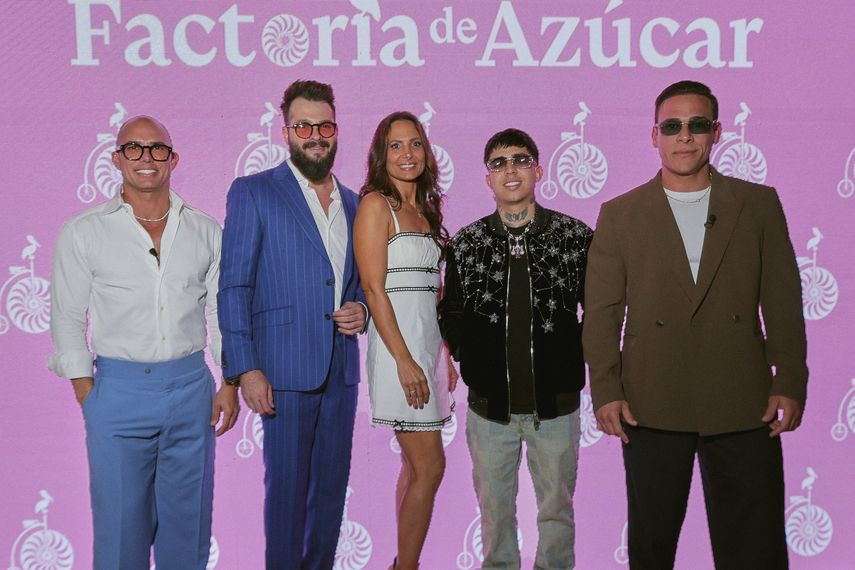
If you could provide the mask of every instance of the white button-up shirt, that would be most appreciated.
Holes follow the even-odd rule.
[[[68,222],[60,233],[53,263],[52,276],[51,332],[56,352],[49,359],[49,369],[65,379],[93,376],[93,352],[101,356],[139,362],[162,362],[184,357],[205,349],[207,323],[212,355],[218,365],[221,357],[221,339],[218,327],[216,302],[222,234],[219,224],[208,215],[187,205],[176,193],[170,192],[170,212],[161,240],[160,263],[150,252],[153,245],[150,235],[134,218],[132,209],[119,194],[111,200],[88,210]],[[87,323],[91,344],[91,352],[87,344]]]
[[[335,280],[335,291],[334,309],[340,309],[343,286],[343,278],[348,240],[348,230],[346,216],[343,208],[339,186],[334,176],[333,179],[333,190],[331,194],[332,201],[326,214],[316,192],[307,178],[288,160],[288,164],[300,186],[304,197],[310,209],[332,266]]]

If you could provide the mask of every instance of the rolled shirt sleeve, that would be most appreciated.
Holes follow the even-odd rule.
[[[51,308],[51,333],[56,352],[49,357],[48,368],[62,378],[92,377],[93,373],[93,355],[87,343],[87,316],[92,279],[86,256],[86,245],[82,235],[76,231],[78,226],[75,222],[69,222],[60,233],[53,261],[51,280],[52,299]]]

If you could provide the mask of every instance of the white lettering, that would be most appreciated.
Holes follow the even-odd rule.
[[[715,68],[723,67],[726,63],[720,58],[721,46],[720,30],[718,24],[713,20],[709,18],[698,18],[689,24],[685,30],[687,34],[699,30],[705,33],[706,39],[694,43],[685,49],[683,55],[683,61],[688,67],[697,68],[703,67],[708,65]],[[702,49],[706,49],[706,59],[700,59],[699,53]]]
[[[448,44],[455,43],[453,28],[453,11],[452,7],[443,7],[443,16],[437,18],[432,21],[429,28],[429,35],[434,43],[441,44],[447,43]],[[442,26],[442,31],[439,30]]]
[[[244,67],[250,64],[254,59],[257,51],[253,50],[244,56],[240,53],[239,34],[239,25],[242,23],[254,23],[254,16],[250,15],[239,15],[237,4],[234,4],[220,16],[218,21],[224,24],[225,36],[225,52],[229,63],[237,67]]]
[[[431,23],[429,29],[431,40],[438,44],[453,44],[458,40],[464,44],[470,44],[474,42],[477,37],[476,31],[477,25],[473,19],[469,18],[463,18],[457,23],[456,30],[456,38],[452,6],[443,8],[443,9],[443,16],[435,19]]]
[[[646,23],[641,32],[639,41],[639,45],[642,58],[652,67],[663,68],[673,65],[679,57],[680,50],[676,49],[669,54],[663,54],[658,51],[653,43],[653,34],[656,27],[664,27],[672,38],[680,28],[678,23],[671,18],[661,17],[653,19]]]
[[[749,68],[753,67],[753,62],[748,59],[748,34],[753,32],[759,34],[763,27],[764,21],[759,18],[755,18],[748,22],[744,19],[737,20],[730,22],[730,27],[734,29],[734,49],[733,58],[728,67]]]
[[[201,67],[210,63],[216,55],[217,49],[213,47],[204,53],[196,52],[189,44],[187,36],[187,27],[192,23],[197,24],[209,35],[216,23],[214,20],[200,14],[191,14],[181,19],[176,26],[173,35],[174,47],[176,54],[180,60],[190,66],[197,67]]]
[[[418,29],[414,20],[407,16],[399,15],[391,18],[383,24],[381,29],[385,32],[394,27],[399,28],[403,33],[403,37],[387,43],[380,51],[380,59],[383,64],[390,67],[397,67],[406,63],[413,67],[424,66],[425,60],[419,57],[419,46]],[[394,54],[398,47],[402,47],[403,51],[402,57],[398,58]]]
[[[477,38],[477,24],[472,18],[464,18],[459,21],[456,29],[458,38],[462,44],[472,44]],[[473,32],[470,34],[467,32]]]
[[[116,23],[121,23],[121,8],[118,0],[68,0],[68,4],[73,4],[75,9],[76,50],[76,57],[71,60],[71,65],[80,66],[97,66],[101,62],[93,57],[93,37],[102,36],[105,45],[110,45],[109,20],[102,20],[103,26],[99,28],[93,28],[91,18],[91,8],[94,4],[108,6]]]
[[[313,61],[314,66],[338,66],[340,62],[332,57],[332,38],[334,30],[343,30],[347,27],[348,20],[346,16],[340,15],[331,20],[329,16],[313,19],[312,22],[318,29],[318,58]]]
[[[371,34],[370,30],[371,18],[363,13],[353,16],[350,21],[352,25],[356,27],[357,35],[357,58],[351,61],[353,66],[376,66],[377,62],[371,56]]]
[[[617,44],[615,54],[607,57],[604,52],[603,29],[603,18],[595,18],[584,21],[589,30],[589,47],[591,60],[597,66],[603,68],[613,66],[616,62],[622,67],[635,67],[637,62],[631,59],[631,21],[628,17],[616,20],[611,24],[617,31]]]
[[[159,66],[167,66],[171,64],[171,60],[166,57],[165,50],[164,30],[161,22],[156,16],[149,14],[140,14],[129,20],[125,27],[128,31],[137,27],[144,27],[148,32],[148,36],[132,42],[125,48],[125,59],[131,66],[142,67],[154,63]],[[148,46],[149,53],[148,57],[142,57],[142,50]]]
[[[580,48],[577,47],[572,56],[568,59],[561,61],[558,58],[563,52],[574,32],[580,20],[578,17],[544,17],[541,21],[541,35],[544,35],[547,29],[554,23],[560,23],[562,24],[554,39],[541,61],[541,66],[554,67],[579,67],[581,59]]]
[[[475,65],[481,67],[494,67],[496,63],[492,56],[494,51],[499,49],[506,50],[514,50],[516,57],[513,62],[513,66],[538,66],[538,61],[533,58],[512,4],[509,0],[503,0],[500,6],[481,59],[475,61]],[[506,29],[510,39],[506,42],[497,42],[497,36],[502,28]]]
[[[641,65],[653,68],[753,68],[748,47],[753,34],[760,35],[765,24],[762,18],[728,20],[729,30],[717,19],[701,16],[685,24],[670,17],[642,19],[599,17],[587,19],[566,15],[540,17],[540,37],[534,54],[526,34],[535,32],[522,26],[512,0],[501,0],[497,5],[489,36],[479,57],[473,62],[476,67],[496,67],[497,61],[517,67],[566,67],[631,68]],[[99,66],[95,43],[109,47],[119,35],[126,62],[134,67],[171,65],[172,51],[179,64],[203,68],[223,56],[235,67],[246,67],[256,60],[257,49],[241,52],[240,33],[256,20],[254,15],[239,13],[237,2],[230,5],[217,19],[213,14],[193,13],[178,17],[174,29],[166,28],[158,14],[137,14],[125,23],[122,18],[122,0],[65,0],[74,7],[76,51],[70,65]],[[384,21],[377,12],[312,18],[313,29],[306,30],[303,22],[285,13],[271,19],[263,29],[261,46],[270,59],[270,49],[290,50],[282,43],[295,38],[276,38],[279,28],[297,26],[298,53],[284,64],[275,60],[276,65],[298,65],[308,53],[313,39],[317,42],[317,55],[312,64],[318,67],[338,67],[342,58],[353,67],[423,67],[427,62],[421,55],[421,25],[427,24],[427,36],[437,45],[472,44],[479,38],[478,25],[473,18],[456,18],[454,6],[442,6],[440,16],[423,22],[406,15],[396,15]],[[218,43],[218,23],[223,25],[223,44]],[[336,55],[335,41],[355,42],[350,45],[340,45]],[[606,14],[621,3],[612,0],[606,10]],[[127,34],[140,27],[144,32]],[[371,43],[383,37],[380,46]],[[531,27],[531,17],[524,20]],[[732,54],[727,50],[732,41]]]

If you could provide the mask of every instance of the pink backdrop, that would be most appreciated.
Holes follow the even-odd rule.
[[[67,383],[47,371],[50,261],[59,229],[66,218],[115,194],[119,181],[108,160],[120,121],[133,114],[153,114],[168,125],[181,160],[173,185],[190,203],[223,220],[226,189],[235,175],[266,168],[283,158],[277,109],[282,90],[295,78],[315,78],[335,85],[341,134],[336,172],[349,187],[360,187],[370,137],[380,117],[398,108],[422,115],[441,163],[447,225],[451,232],[494,208],[480,161],[484,140],[509,125],[528,130],[539,144],[546,175],[537,192],[541,203],[594,224],[600,203],[650,178],[657,169],[657,155],[649,143],[654,98],[667,83],[690,77],[709,83],[720,99],[724,136],[712,159],[721,171],[776,186],[782,196],[802,273],[811,376],[807,414],[800,431],[785,436],[788,534],[792,567],[832,569],[855,567],[855,497],[852,474],[855,451],[855,370],[849,322],[855,317],[855,273],[849,248],[853,241],[855,125],[852,28],[855,11],[844,0],[828,0],[816,9],[805,3],[608,0],[406,2],[398,0],[302,1],[190,0],[6,0],[0,20],[3,194],[0,265],[10,268],[0,276],[0,338],[6,386],[0,425],[0,554],[9,554],[10,567],[67,569],[91,566],[91,525],[82,419]],[[393,487],[399,461],[389,431],[369,428],[367,390],[361,390],[349,496],[336,569],[385,568],[394,551]],[[236,428],[218,441],[214,535],[210,568],[262,568],[262,468],[258,419],[244,409]],[[605,569],[625,564],[625,502],[619,444],[596,431],[587,395],[577,495],[577,558],[579,568]],[[480,544],[477,513],[464,437],[465,404],[444,434],[449,462],[423,559],[423,568],[466,569],[478,566]],[[680,568],[712,568],[701,496],[693,496],[677,557]],[[519,496],[523,558],[530,567],[536,541],[533,491],[526,479]],[[465,402],[465,387],[459,387],[456,401]]]

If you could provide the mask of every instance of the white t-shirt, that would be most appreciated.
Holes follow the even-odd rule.
[[[706,230],[705,223],[707,223],[711,186],[698,191],[688,192],[677,192],[664,188],[665,193],[681,234],[694,281],[697,282],[698,273],[700,264]]]

